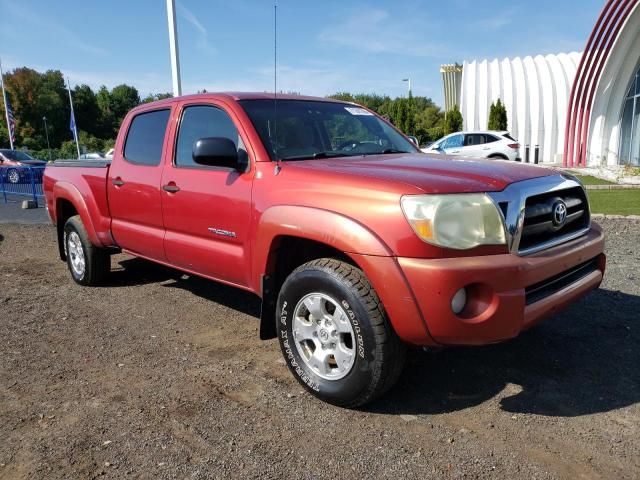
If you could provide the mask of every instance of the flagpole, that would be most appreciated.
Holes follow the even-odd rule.
[[[77,129],[77,125],[75,121],[75,117],[74,113],[72,97],[71,92],[70,85],[68,77],[67,78],[67,84],[69,96],[71,112],[71,115],[74,121],[74,138],[76,143],[77,151],[77,158],[80,158],[80,152],[78,134]]]
[[[3,102],[5,107],[5,115],[9,137],[11,151],[14,149],[13,141],[9,119],[9,115],[7,105],[7,99],[4,84],[3,69],[2,71],[1,59],[0,62],[0,83],[2,87]]]

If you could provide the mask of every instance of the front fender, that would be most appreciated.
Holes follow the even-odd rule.
[[[406,342],[417,344],[432,344],[425,322],[418,308],[413,295],[393,253],[381,238],[362,224],[350,218],[335,212],[311,207],[293,206],[274,206],[265,211],[258,222],[255,233],[255,245],[252,266],[252,277],[254,291],[262,293],[261,277],[273,269],[271,253],[279,236],[291,236],[315,241],[332,247],[346,254],[362,269],[384,305],[396,333]]]
[[[351,253],[364,255],[387,256],[392,256],[390,249],[376,234],[357,221],[335,212],[310,207],[281,205],[268,208],[261,216],[256,228],[255,237],[255,244],[252,268],[252,278],[255,291],[259,291],[260,278],[263,273],[269,270],[269,257],[275,238],[282,236],[289,236],[312,240],[330,246],[347,254]]]

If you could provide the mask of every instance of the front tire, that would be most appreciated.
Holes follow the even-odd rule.
[[[277,330],[281,348],[287,365],[295,377],[308,391],[321,400],[340,406],[351,408],[362,406],[380,396],[393,386],[402,371],[405,355],[405,347],[392,329],[379,298],[362,271],[351,265],[338,260],[325,258],[309,262],[294,270],[285,281],[279,294],[277,308]]]
[[[105,278],[110,270],[110,257],[106,251],[93,245],[81,220],[80,216],[76,215],[68,219],[64,227],[64,248],[66,256],[68,268],[74,281],[79,284],[85,286],[92,286],[99,285]]]

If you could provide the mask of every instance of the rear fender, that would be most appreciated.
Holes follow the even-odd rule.
[[[67,200],[72,204],[80,217],[92,244],[99,247],[103,247],[110,246],[104,244],[100,238],[94,224],[93,215],[99,216],[99,211],[97,206],[91,198],[84,197],[74,185],[68,182],[57,182],[53,188],[53,206],[57,209],[59,200]],[[60,214],[56,209],[55,214],[56,221],[59,223],[60,219]],[[58,229],[60,233],[60,225]]]

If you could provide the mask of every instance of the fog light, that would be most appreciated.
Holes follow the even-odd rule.
[[[467,295],[466,288],[460,288],[453,297],[451,303],[451,307],[453,312],[457,315],[461,313],[464,309],[466,305],[467,301]]]

